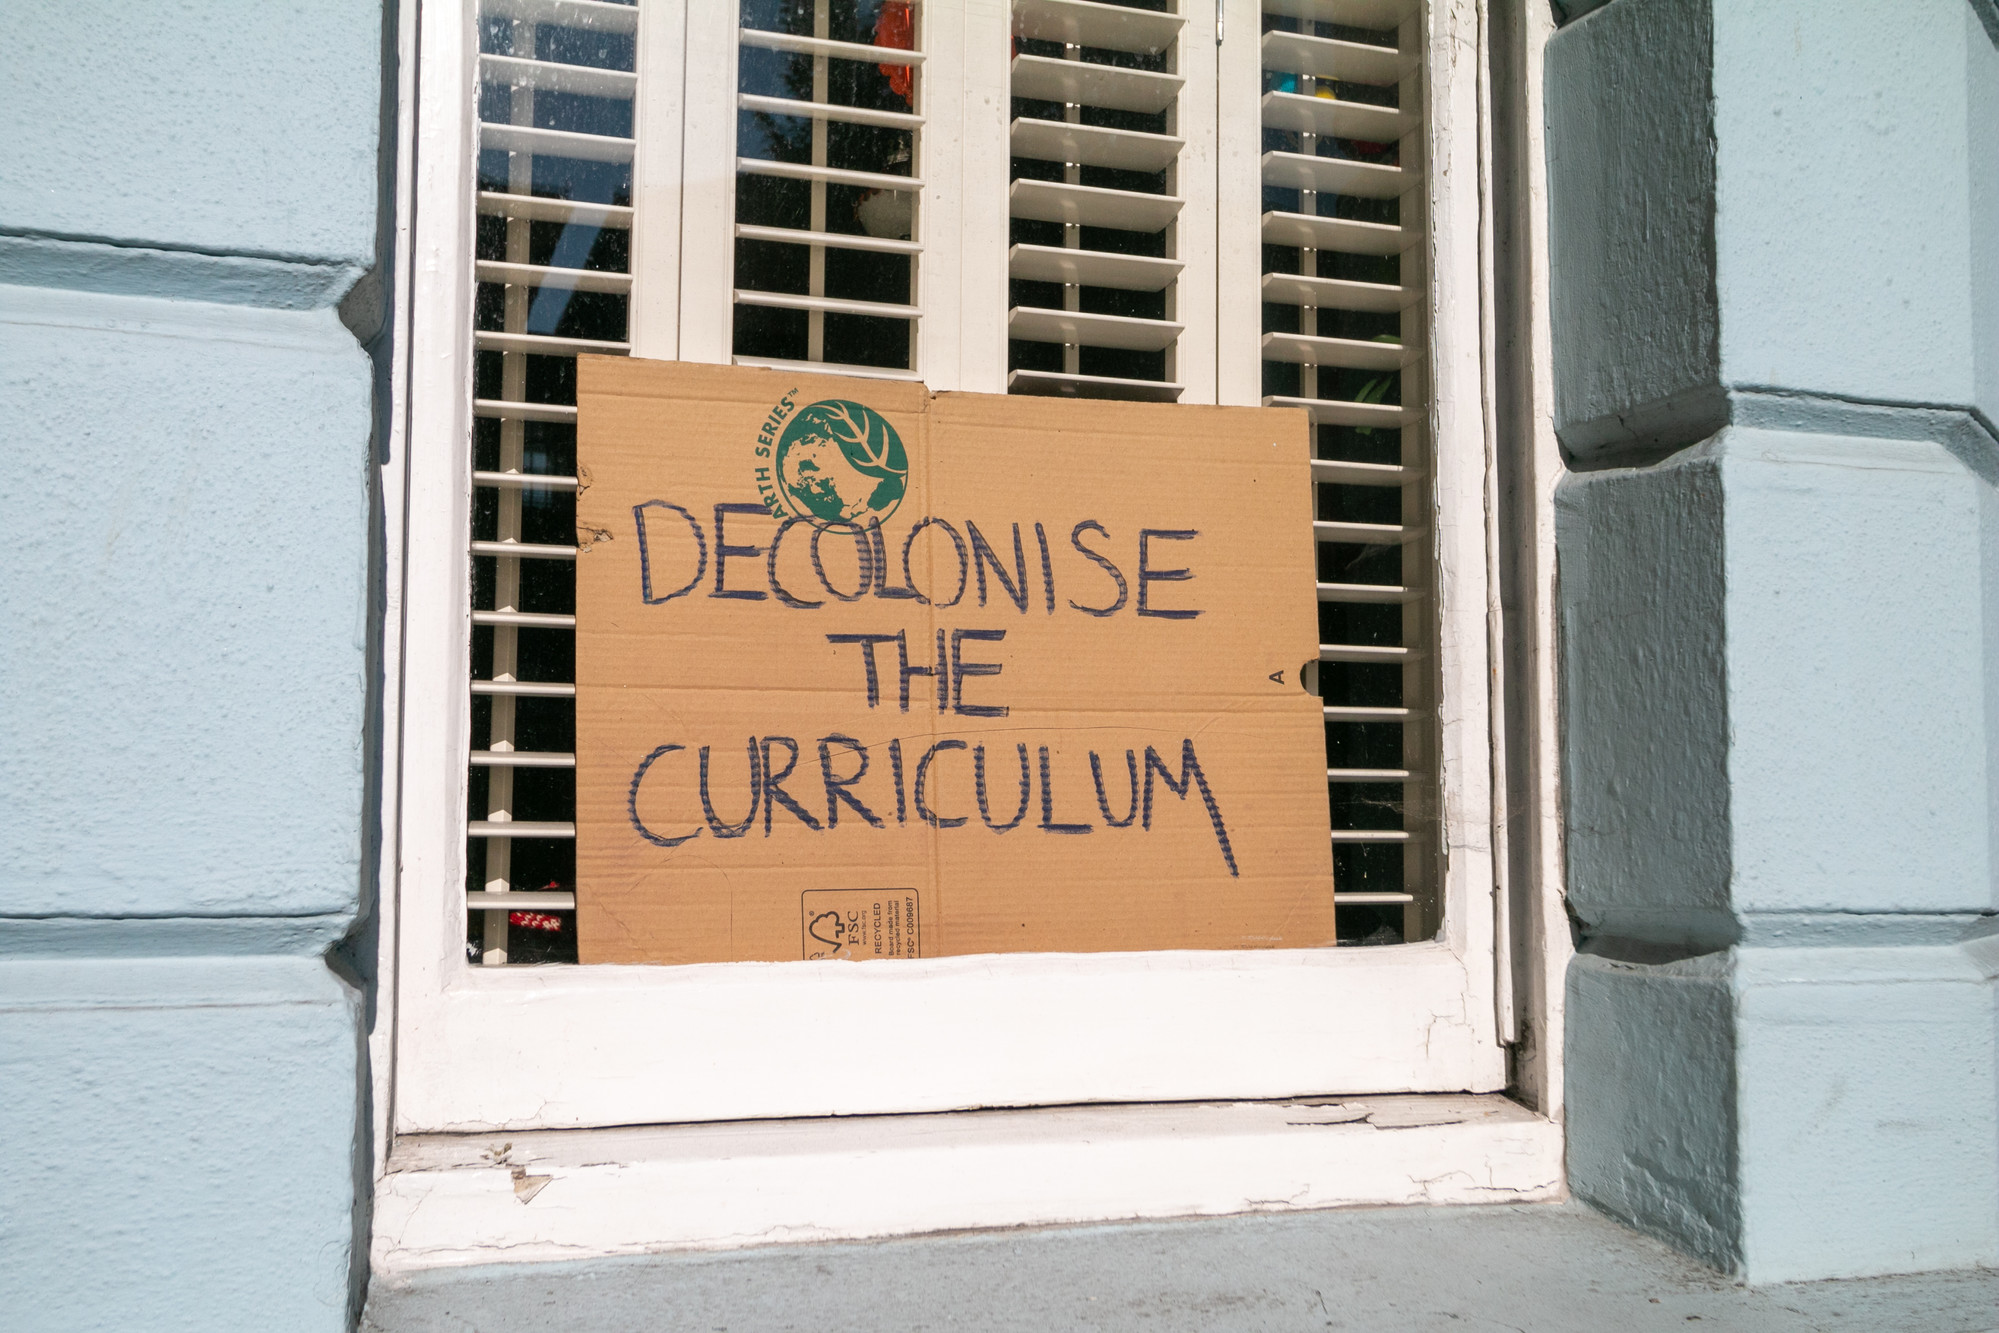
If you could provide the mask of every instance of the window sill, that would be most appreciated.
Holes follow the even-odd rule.
[[[1076,1107],[502,1134],[404,1136],[395,1143],[375,1200],[373,1266],[383,1274],[497,1261],[524,1262],[893,1236],[939,1231],[1392,1204],[1518,1203],[1556,1199],[1564,1194],[1562,1129],[1502,1096],[1451,1094],[1255,1102]]]

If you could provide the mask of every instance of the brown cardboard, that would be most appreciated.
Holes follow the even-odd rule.
[[[920,384],[589,356],[580,361],[576,699],[578,932],[581,961],[666,963],[1330,945],[1335,938],[1321,713],[1298,674],[1317,655],[1307,421],[1296,411],[928,393]],[[763,505],[820,507],[782,523]],[[890,636],[868,646],[835,636]]]

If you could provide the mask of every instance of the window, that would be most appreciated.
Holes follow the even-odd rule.
[[[1072,1101],[1498,1087],[1505,1081],[1494,1005],[1482,505],[1485,457],[1478,412],[1477,144],[1432,113],[1464,103],[1473,71],[1427,56],[1425,11],[1405,0],[1015,0],[1007,12],[918,0],[743,0],[739,10],[678,0],[470,0],[424,17],[407,573],[397,1129],[551,1126]],[[1327,773],[1341,942],[1402,948],[916,961],[870,968],[792,964],[660,968],[510,966],[574,960],[573,679],[574,356],[589,351],[922,379],[933,388],[1302,406],[1313,420]],[[805,1011],[833,1024],[912,1025],[938,1054],[920,1070],[859,1070],[818,1060],[791,1020]],[[1000,1070],[976,1055],[982,1041],[1034,1051]],[[1468,169],[1431,173],[1440,150]],[[451,108],[477,108],[469,136]]]

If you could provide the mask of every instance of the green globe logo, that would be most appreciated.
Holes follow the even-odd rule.
[[[907,486],[908,463],[904,445],[889,421],[865,405],[845,400],[824,400],[802,407],[784,429],[776,449],[777,490],[785,507],[795,516],[822,526],[862,527],[888,519],[902,502]]]

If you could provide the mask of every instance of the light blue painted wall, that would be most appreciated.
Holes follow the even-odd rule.
[[[1731,822],[1733,831],[1732,900],[1738,912],[1980,913],[1999,909],[1987,834],[1998,813],[1986,768],[1999,718],[1986,718],[1982,585],[1999,573],[1981,559],[1983,509],[1994,490],[1938,443],[1736,427],[1722,437]]]
[[[1580,954],[1573,962],[1567,984],[1566,1099],[1570,1168],[1583,1197],[1604,1211],[1667,1238],[1696,1257],[1726,1271],[1742,1268],[1741,1188],[1734,1152],[1738,1135],[1736,1019],[1729,954],[1720,951],[1659,963],[1643,964]]]
[[[1617,738],[1619,763],[1592,781],[1568,783],[1566,806],[1569,906],[1601,932],[1666,946],[1722,948],[1737,936],[1731,903],[1724,570],[1716,556],[1723,546],[1719,467],[1709,451],[1697,449],[1587,491],[1588,504],[1569,503],[1561,510],[1563,626],[1566,659],[1564,725],[1572,738]],[[1621,617],[1644,614],[1647,634],[1620,633]],[[1578,560],[1570,551],[1614,551],[1615,558]],[[1574,669],[1583,644],[1590,648],[1589,670]]]
[[[1972,34],[1965,43],[1967,69],[1966,138],[1971,145],[1969,202],[1974,242],[1971,277],[1976,396],[1989,426],[1999,419],[1999,305],[1999,189],[1999,153],[1979,149],[1990,149],[1999,119],[1999,64]],[[1980,19],[1993,43],[1999,44],[1999,0],[1976,0],[1984,8]]]
[[[5,1083],[9,1166],[0,1219],[0,1322],[14,1330],[331,1330],[345,1327],[349,1295],[358,1001],[315,956],[25,960],[0,962],[0,1083]]]
[[[1742,401],[1752,390],[1826,396],[1838,403],[1922,404],[1978,412],[1988,427],[1999,415],[1999,155],[1990,151],[1999,121],[1999,61],[1976,7],[1992,0],[1845,0],[1836,6],[1784,0],[1753,4],[1619,0],[1562,29],[1550,47],[1550,71],[1588,71],[1587,78],[1558,75],[1549,89],[1548,160],[1553,177],[1589,181],[1589,190],[1554,200],[1550,241],[1557,429],[1565,448],[1585,463],[1621,462],[1620,451],[1687,444],[1726,423],[1764,419],[1785,405]],[[1607,225],[1579,225],[1595,210]]]
[[[136,6],[109,0],[69,0],[61,5],[11,4],[0,18],[0,43],[9,53],[9,77],[0,83],[0,122],[13,127],[0,170],[4,231],[230,256],[256,256],[345,269],[349,284],[372,264],[376,245],[377,128],[380,117],[381,7],[368,4],[243,5],[237,0],[172,0]]]
[[[1612,453],[1705,435],[1727,418],[1717,390],[1720,352],[1713,266],[1713,151],[1708,99],[1711,33],[1703,3],[1621,3],[1565,28],[1549,46],[1550,75],[1561,65],[1588,71],[1587,77],[1555,78],[1548,88],[1547,154],[1552,182],[1587,172],[1589,200],[1557,194],[1549,237],[1556,416],[1564,446],[1572,452]],[[1629,222],[1623,226],[1562,225],[1564,208],[1586,208]]]
[[[1988,260],[1999,243],[1999,214],[1972,218],[1973,159],[1992,159],[1994,123],[1973,123],[1969,74],[1990,69],[1992,45],[1967,0],[1842,0],[1834,5],[1782,2],[1713,4],[1716,280],[1727,306],[1721,325],[1722,372],[1729,384],[1806,390],[1868,400],[1970,405],[1975,399],[1972,268],[1978,251]]]
[[[0,767],[24,785],[0,829],[0,913],[112,916],[309,915],[331,918],[336,935],[354,913],[359,882],[368,451],[370,364],[332,310],[292,311],[14,287],[0,296],[0,388],[15,462],[33,481],[0,494],[0,528],[43,538],[17,544],[0,587],[0,614],[18,635],[0,670],[4,697],[33,702],[0,731]]]
[[[1998,244],[1994,39],[1967,0],[1691,4],[1613,0],[1552,39],[1547,74],[1558,431],[1576,467],[1557,493],[1571,901],[1584,937],[1568,982],[1570,1180],[1583,1197],[1720,1265],[1764,1281],[1999,1263],[1999,440],[1992,435],[1990,280]],[[1713,319],[1713,364],[1685,354],[1687,325]],[[1674,77],[1639,77],[1656,53]],[[1688,55],[1712,61],[1704,78],[1686,74]]]
[[[363,913],[369,749],[372,364],[336,309],[378,256],[385,12],[378,4],[247,6],[217,0],[152,4],[8,5],[0,19],[9,72],[0,87],[0,402],[10,453],[1,500],[0,613],[11,629],[0,644],[0,806],[0,1133],[11,1147],[0,1211],[0,1303],[9,1329],[342,1330],[353,1308],[357,1224],[365,1219],[363,1004],[325,958]]]
[[[1992,1265],[1999,1254],[1999,1083],[1994,1083],[1994,974],[1999,965],[1999,936],[1956,943],[1847,945],[1737,949],[1734,958],[1743,1269],[1757,1281]]]
[[[1763,1282],[1999,1262],[1999,991],[1999,919],[1991,915],[1994,800],[1991,622],[1980,614],[1999,578],[1993,489],[1940,445],[1733,427],[1657,466],[1574,473],[1558,494],[1571,903],[1586,935],[1568,985],[1568,1123],[1571,1184],[1582,1197],[1719,1265]]]

